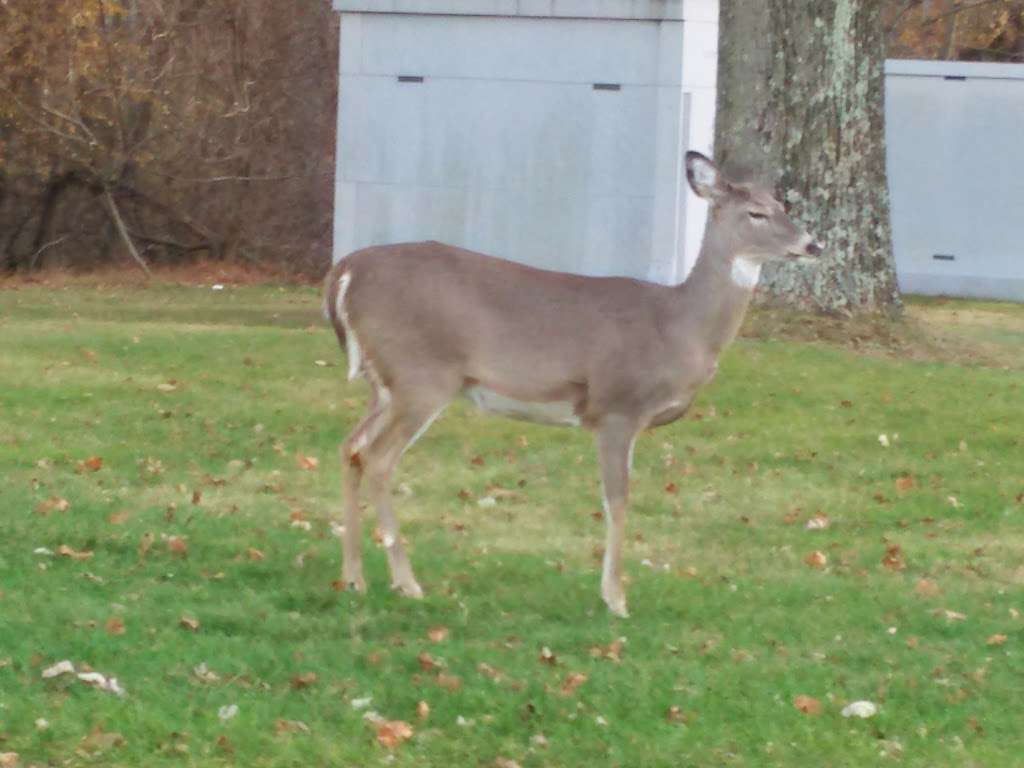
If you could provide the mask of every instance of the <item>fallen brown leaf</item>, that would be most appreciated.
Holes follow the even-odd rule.
[[[122,617],[115,615],[108,619],[105,625],[105,629],[109,635],[118,636],[125,634],[126,631],[124,621]]]
[[[173,555],[180,557],[186,557],[188,552],[188,544],[186,538],[175,535],[168,538],[166,542],[167,550]]]
[[[794,698],[793,703],[794,707],[803,713],[814,716],[819,715],[822,710],[821,702],[814,698],[804,695],[799,695]]]
[[[826,567],[827,563],[827,557],[822,551],[814,551],[805,557],[804,562],[809,566],[816,569],[822,569]]]
[[[386,720],[377,724],[377,741],[383,746],[391,750],[401,743],[411,738],[413,734],[413,727],[404,721],[387,721]]]
[[[494,768],[521,768],[520,764],[516,761],[512,759],[504,757],[496,757],[494,764]]]
[[[429,716],[430,710],[429,704],[425,700],[420,700],[417,705],[416,711],[417,715],[420,720],[425,720]]]
[[[295,676],[291,679],[290,684],[293,689],[300,689],[309,687],[316,683],[318,678],[315,672],[310,671]]]
[[[448,628],[444,626],[437,626],[429,629],[427,635],[431,642],[438,643],[445,641],[448,637],[450,632]]]
[[[187,615],[183,615],[180,619],[179,624],[184,628],[194,632],[198,631],[200,624],[199,620],[194,617]]]
[[[70,507],[70,503],[64,498],[57,496],[53,496],[48,499],[38,503],[35,509],[36,513],[44,517],[53,512],[66,512]]]
[[[85,471],[96,472],[103,468],[103,459],[98,456],[92,456],[77,463],[76,470],[80,473]]]
[[[295,733],[311,733],[310,729],[308,725],[302,721],[282,719],[275,720],[275,733],[279,735]]]
[[[312,456],[307,456],[300,453],[297,456],[297,463],[300,469],[311,471],[318,469],[319,465],[319,459]]]
[[[553,652],[545,645],[541,650],[539,656],[539,660],[543,663],[554,665],[557,663],[557,658]]]
[[[678,492],[678,486],[673,482],[669,482],[664,488],[665,492],[671,495],[676,495]]]
[[[438,667],[437,663],[430,655],[430,654],[424,651],[419,654],[417,658],[421,670],[427,672],[431,671]]]
[[[19,761],[19,754],[15,752],[0,752],[0,768],[17,768]]]
[[[916,484],[916,481],[914,477],[910,475],[907,475],[896,478],[895,485],[898,491],[905,492],[914,488]]]
[[[65,544],[61,544],[58,548],[56,552],[57,555],[79,561],[87,560],[93,557],[93,552],[86,550],[78,551]]]
[[[131,515],[130,511],[119,511],[121,512],[112,513],[108,518],[108,522],[113,525],[121,525],[125,523],[130,519]]]
[[[154,540],[154,536],[151,532],[147,532],[140,537],[140,540],[137,548],[140,559],[146,558],[145,557],[152,545]]]
[[[622,637],[605,646],[593,646],[590,650],[590,656],[593,658],[601,658],[616,662],[621,662],[621,654],[624,648],[624,641]]]
[[[477,668],[478,672],[496,682],[501,682],[504,678],[502,673],[486,662],[480,662]]]
[[[937,583],[934,581],[926,578],[922,578],[917,583],[914,590],[916,595],[923,598],[931,598],[936,597],[941,593]]]
[[[126,743],[126,739],[118,732],[104,732],[101,728],[97,727],[87,736],[82,741],[80,747],[83,750],[90,753],[102,752],[110,749],[122,746]]]
[[[460,689],[462,685],[461,677],[443,672],[437,675],[436,681],[437,685],[450,692],[454,692]]]
[[[889,570],[896,571],[901,571],[906,568],[900,544],[887,545],[885,554],[881,561],[882,566]]]
[[[561,685],[561,694],[567,696],[572,694],[582,685],[587,681],[588,677],[586,674],[579,672],[572,672],[566,676]]]
[[[260,550],[255,548],[249,548],[247,551],[247,556],[250,561],[263,561],[265,557],[264,553]]]
[[[998,646],[1002,645],[1007,642],[1008,637],[1007,635],[999,633],[991,635],[987,640],[986,643],[989,646]]]
[[[693,713],[689,712],[684,712],[678,705],[672,705],[668,710],[666,714],[666,721],[670,723],[688,725],[694,718]]]

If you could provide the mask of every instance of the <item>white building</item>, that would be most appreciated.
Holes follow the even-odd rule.
[[[710,152],[713,132],[717,46],[718,0],[332,0],[342,14],[334,259],[365,245],[433,239],[546,268],[596,275],[624,275],[668,283],[680,282],[696,258],[705,223],[706,205],[688,191],[682,157],[689,148]]]
[[[1003,64],[892,60],[886,63],[886,125],[894,250],[900,287],[904,292],[1024,300],[1024,64]]]

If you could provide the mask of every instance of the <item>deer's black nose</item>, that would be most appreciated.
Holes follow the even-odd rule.
[[[805,251],[808,256],[817,257],[822,255],[824,248],[823,244],[815,242],[811,242],[806,246]]]

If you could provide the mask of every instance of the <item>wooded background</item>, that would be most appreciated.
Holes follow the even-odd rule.
[[[30,271],[53,266],[79,268],[108,263],[182,263],[202,257],[259,263],[313,276],[321,274],[330,260],[337,83],[337,15],[324,0],[7,0],[0,4],[0,272]],[[889,57],[1024,61],[1024,0],[882,0],[881,23]]]

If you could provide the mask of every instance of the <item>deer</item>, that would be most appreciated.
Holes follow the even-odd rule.
[[[709,217],[699,255],[689,276],[679,285],[663,285],[622,277],[593,277],[543,270],[433,241],[368,247],[343,257],[330,269],[325,282],[325,311],[348,358],[348,378],[364,377],[370,388],[366,413],[340,446],[343,500],[342,585],[364,593],[359,492],[364,478],[386,552],[393,590],[414,599],[424,596],[406,552],[392,504],[391,482],[400,458],[457,396],[464,396],[482,410],[513,418],[585,429],[595,434],[606,526],[600,594],[611,614],[628,617],[622,556],[634,443],[641,431],[675,422],[686,413],[698,391],[714,377],[721,353],[736,336],[765,263],[787,259],[816,260],[824,247],[794,223],[781,203],[762,184],[730,180],[707,156],[691,150],[685,157],[686,178],[693,192],[709,203]]]

